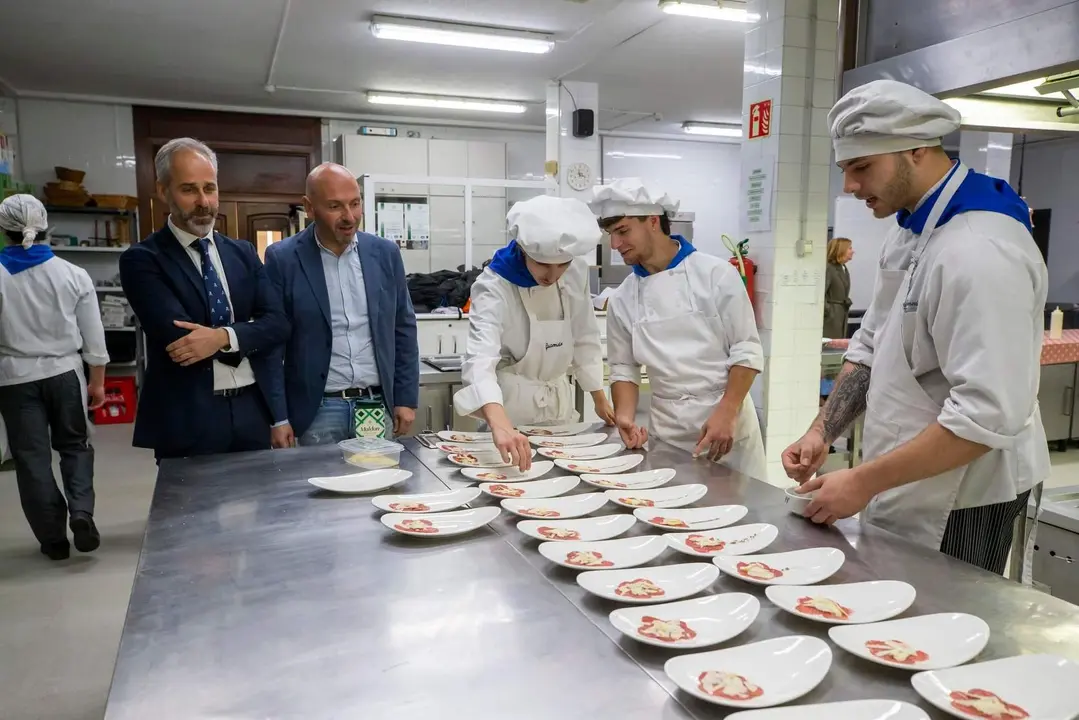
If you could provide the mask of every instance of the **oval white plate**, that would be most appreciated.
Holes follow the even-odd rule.
[[[699,500],[707,494],[707,487],[702,484],[686,484],[651,490],[638,490],[634,489],[618,490],[607,490],[605,493],[612,502],[627,508],[681,508]]]
[[[739,712],[728,715],[726,720],[929,720],[929,716],[921,709],[902,701],[886,700],[858,700],[854,701],[795,706],[791,707]]]
[[[412,477],[412,472],[399,469],[380,469],[371,471],[334,477],[320,477],[310,478],[308,482],[318,488],[332,492],[344,494],[363,494],[377,492],[399,484]]]
[[[489,506],[479,508],[424,515],[395,513],[389,513],[379,517],[382,524],[398,533],[415,537],[434,538],[453,536],[470,532],[486,525],[498,517],[501,511],[498,507]]]
[[[440,451],[447,454],[474,453],[478,452],[485,454],[497,453],[497,447],[491,443],[440,443],[435,447]]]
[[[757,553],[769,546],[778,536],[778,529],[774,525],[758,523],[707,531],[668,533],[663,535],[672,549],[696,557],[712,557],[722,555],[734,556]],[[642,509],[638,509],[635,515]]]
[[[939,613],[874,623],[829,628],[829,636],[838,646],[859,657],[883,665],[916,671],[942,669],[961,665],[973,659],[985,648],[990,636],[990,628],[981,618],[963,613]],[[867,646],[871,643],[880,649],[880,656],[874,654]],[[905,654],[917,652],[927,657],[914,656],[902,661]],[[901,655],[886,655],[894,647]]]
[[[676,470],[668,468],[616,475],[602,474],[592,474],[586,473],[581,475],[582,481],[597,487],[615,489],[647,489],[659,487],[665,485],[676,476]]]
[[[742,633],[754,622],[760,612],[760,602],[756,597],[742,593],[725,593],[675,602],[618,609],[609,614],[609,619],[613,626],[628,637],[641,642],[661,647],[684,649],[706,647],[724,642]],[[671,631],[682,636],[671,639]]]
[[[576,460],[598,460],[613,456],[625,449],[624,445],[613,443],[579,448],[550,448],[540,447],[538,452],[545,457],[557,459]]]
[[[517,524],[518,530],[536,539],[546,541],[580,541],[587,542],[611,539],[623,534],[636,524],[634,516],[623,514],[610,515],[572,520],[525,520]]]
[[[1079,685],[1079,663],[1053,655],[1023,655],[943,670],[922,672],[913,675],[912,684],[916,692],[934,706],[954,716],[968,720],[979,716],[958,709],[953,703],[974,700],[971,691],[976,690],[994,694],[1000,701],[1023,708],[1031,720],[1069,720],[1077,716],[1076,689]]]
[[[492,497],[505,498],[547,498],[560,496],[572,490],[580,484],[579,479],[573,476],[565,476],[524,483],[482,483],[478,488],[484,493]]]
[[[491,443],[492,439],[492,433],[488,432],[471,432],[449,431],[440,431],[437,434],[440,439],[447,442],[456,443]]]
[[[502,507],[518,516],[533,519],[570,519],[584,516],[594,512],[606,504],[607,498],[600,493],[586,493],[566,497],[535,500],[523,499],[506,499],[501,502]]]
[[[496,469],[472,468],[462,468],[461,473],[467,478],[474,481],[507,482],[524,482],[537,479],[553,469],[554,463],[548,460],[534,462],[529,471],[523,473],[515,467]]]
[[[456,453],[447,455],[447,459],[452,463],[461,467],[472,468],[503,468],[516,467],[511,463],[507,463],[502,460],[501,454],[496,451],[494,452],[470,453]],[[532,457],[536,456],[536,452],[533,448],[532,453]]]
[[[561,459],[555,460],[556,465],[562,468],[576,473],[605,474],[621,473],[636,467],[644,461],[644,455],[626,455],[619,457],[596,460],[565,460]]]
[[[760,585],[802,585],[820,582],[828,578],[841,568],[845,560],[845,555],[841,550],[833,548],[810,548],[790,552],[741,556],[718,556],[712,559],[720,570],[733,577]],[[756,577],[740,572],[739,567],[755,566],[762,563],[774,571],[778,571],[782,574],[772,578]]]
[[[638,508],[633,512],[639,520],[655,527],[668,530],[706,530],[729,526],[744,518],[749,509],[741,505],[724,505],[666,511],[658,514],[653,508]]]
[[[718,577],[718,570],[713,566],[703,563],[684,563],[679,564],[622,570],[603,570],[582,572],[577,577],[578,584],[587,591],[605,599],[634,604],[647,604],[677,600],[689,597],[708,588]]]
[[[421,514],[443,512],[455,509],[473,501],[480,496],[480,491],[476,488],[463,488],[457,490],[427,493],[396,495],[380,495],[371,499],[372,504],[377,508],[386,512],[394,512],[412,514]],[[411,503],[415,506],[404,506]]]
[[[681,689],[700,699],[725,706],[743,708],[761,708],[782,704],[798,698],[810,692],[824,679],[832,663],[832,653],[825,641],[809,636],[786,636],[731,648],[674,657],[665,663],[664,671]],[[728,689],[732,696],[726,697],[703,689],[703,682],[714,673],[722,673],[738,676]],[[740,691],[747,693],[739,699]]]
[[[607,441],[609,437],[603,433],[590,433],[581,435],[564,437],[532,436],[529,439],[532,444],[541,448],[564,448],[575,447],[580,448],[598,445]]]
[[[595,427],[596,423],[584,422],[577,423],[551,426],[521,426],[516,429],[523,434],[531,436],[550,437],[561,437],[578,435],[583,433],[587,433]]]
[[[592,542],[545,542],[538,547],[539,553],[552,562],[565,567],[580,570],[613,569],[637,567],[655,559],[667,549],[666,543],[659,536],[641,536]]]
[[[782,609],[798,616],[829,624],[859,624],[880,622],[891,618],[907,610],[913,603],[916,597],[916,590],[912,585],[901,581],[870,581],[855,583],[814,586],[772,586],[765,589],[769,600]],[[838,609],[827,602],[805,605],[813,599],[824,600],[836,604]]]

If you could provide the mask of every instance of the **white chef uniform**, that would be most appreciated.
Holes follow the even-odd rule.
[[[609,301],[607,325],[610,383],[624,381],[640,385],[642,364],[647,367],[652,394],[649,425],[652,436],[692,453],[699,441],[701,430],[725,392],[730,367],[738,365],[759,371],[763,369],[763,353],[749,297],[737,271],[722,259],[696,251],[687,255],[665,271],[643,277],[635,273],[629,275]],[[678,205],[663,192],[648,187],[638,179],[623,179],[596,189],[592,209],[601,218],[673,214]],[[766,477],[764,447],[759,422],[748,393],[738,413],[733,447],[719,462],[758,479]]]
[[[594,216],[585,204],[575,199],[540,196],[515,204],[506,217],[512,241],[481,274],[472,287],[469,315],[469,335],[462,370],[464,386],[454,397],[455,411],[464,416],[476,414],[485,404],[500,403],[515,425],[552,425],[572,422],[579,419],[567,373],[572,373],[583,392],[592,392],[603,388],[603,361],[599,330],[588,287],[589,253],[593,253],[602,235]],[[514,242],[519,250],[537,262],[548,264],[572,263],[555,285],[523,287],[499,274],[507,257],[515,258],[510,275],[526,284],[534,283],[524,266],[523,256],[514,251]]]

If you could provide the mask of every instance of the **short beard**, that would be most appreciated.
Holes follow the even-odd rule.
[[[904,209],[911,203],[910,197],[913,185],[913,170],[910,159],[905,153],[896,154],[896,166],[895,173],[891,181],[884,189],[880,196],[880,200],[894,212]]]
[[[198,206],[191,212],[184,212],[173,200],[169,195],[168,202],[170,213],[174,222],[183,230],[199,237],[207,237],[213,230],[218,208],[212,205],[208,206]]]

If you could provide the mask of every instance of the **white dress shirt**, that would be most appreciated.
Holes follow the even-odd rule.
[[[321,244],[316,235],[325,277],[331,314],[332,348],[325,388],[325,392],[337,392],[354,388],[364,388],[378,386],[380,382],[371,333],[363,271],[359,256],[357,241],[355,237],[340,257]]]

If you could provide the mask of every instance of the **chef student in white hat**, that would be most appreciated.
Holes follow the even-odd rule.
[[[609,301],[607,325],[610,374],[617,426],[628,448],[641,447],[651,434],[658,439],[698,455],[703,454],[747,475],[764,479],[766,472],[763,442],[755,408],[747,393],[763,365],[763,353],[750,300],[739,274],[727,261],[698,251],[681,236],[671,236],[670,219],[679,206],[667,194],[645,185],[640,179],[628,178],[595,188],[591,207],[610,236],[612,247],[633,270]],[[635,424],[642,365],[647,367],[652,394],[648,431]]]
[[[603,391],[603,354],[588,282],[590,259],[602,235],[588,206],[577,199],[539,196],[515,204],[506,216],[510,243],[499,251],[472,286],[469,316],[469,335],[462,370],[464,386],[454,397],[455,410],[463,416],[482,416],[493,433],[493,440],[505,459],[526,471],[531,465],[530,441],[514,428],[520,425],[554,425],[574,422],[579,419],[568,374],[572,373],[578,385],[592,396],[597,416],[613,425],[613,411]]]
[[[913,86],[883,79],[857,88],[838,101],[829,116],[837,163],[845,175],[845,191],[864,201],[878,219],[895,214],[896,224],[883,243],[872,304],[852,341],[834,391],[810,430],[782,454],[786,473],[815,497],[804,514],[820,524],[862,513],[863,520],[993,572],[1003,572],[1016,516],[1026,508],[1031,489],[1049,476],[1048,452],[1037,401],[1047,282],[1047,268],[1031,236],[1028,207],[1005,181],[979,174],[950,159],[941,146],[942,137],[960,128],[960,113]],[[864,464],[811,479],[826,457],[828,446],[865,410]]]

